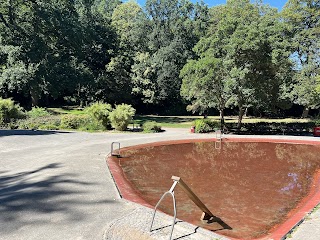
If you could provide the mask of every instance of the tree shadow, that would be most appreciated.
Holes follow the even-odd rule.
[[[135,116],[135,121],[140,124],[142,124],[147,121],[155,121],[159,123],[180,123],[191,122],[197,119],[193,118],[183,117],[165,116],[137,116],[136,118]]]
[[[64,218],[74,222],[86,218],[86,213],[77,208],[81,206],[92,204],[92,201],[82,197],[87,191],[82,189],[89,189],[95,184],[93,183],[75,180],[79,176],[76,174],[66,174],[50,175],[54,170],[63,166],[57,163],[52,163],[32,171],[28,171],[11,174],[5,171],[0,171],[0,223],[0,232],[8,233],[13,231],[17,228],[27,225],[34,225],[50,223],[50,217],[46,214],[59,213],[63,214]],[[93,203],[97,204],[114,203],[114,201],[104,200]],[[78,186],[86,186],[81,188]]]
[[[41,130],[0,130],[0,137],[10,136],[17,135],[48,135],[60,133],[70,133],[68,132],[63,131]]]

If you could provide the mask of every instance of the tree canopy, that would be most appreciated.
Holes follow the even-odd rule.
[[[181,108],[201,113],[215,109],[223,116],[226,108],[232,109],[239,114],[239,128],[243,116],[248,109],[265,113],[270,113],[297,105],[305,108],[304,116],[307,116],[309,109],[318,109],[320,105],[319,91],[320,37],[320,2],[316,0],[289,0],[281,12],[259,1],[253,3],[249,0],[228,0],[227,3],[209,8],[204,2],[193,3],[189,0],[147,0],[145,6],[140,6],[133,0],[124,2],[117,0],[15,0],[5,0],[0,2],[0,97],[11,97],[24,106],[38,105],[47,106],[55,103],[85,105],[95,101],[102,101],[114,104],[129,103],[139,110],[148,109],[152,112],[160,113],[164,110]]]
[[[193,68],[198,69],[199,65],[202,66],[201,71],[188,71],[192,74],[187,74],[184,68],[182,72],[183,77],[182,94],[190,100],[194,100],[193,104],[202,108],[209,108],[215,105],[222,112],[226,107],[237,106],[239,110],[239,128],[245,109],[251,106],[269,108],[273,108],[277,103],[280,98],[280,88],[285,82],[286,77],[283,71],[283,67],[291,67],[288,60],[287,45],[282,43],[287,40],[281,34],[282,27],[276,10],[268,7],[255,4],[251,4],[249,0],[228,1],[226,5],[211,9],[211,19],[207,34],[197,43],[194,49],[198,57],[187,65],[188,68]],[[203,104],[199,105],[199,92],[207,88],[208,80],[212,86],[217,85],[218,91],[210,91],[216,95],[209,98],[207,104]],[[204,85],[192,85],[189,81],[200,82],[198,81],[204,77],[206,81],[199,81]],[[208,65],[209,61],[220,63],[218,68]]]

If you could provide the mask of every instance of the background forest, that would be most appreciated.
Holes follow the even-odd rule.
[[[186,110],[199,114],[218,113],[222,116],[227,112],[239,115],[240,122],[246,112],[256,116],[269,115],[292,115],[306,117],[311,109],[318,109],[320,105],[320,0],[289,0],[281,12],[259,1],[252,3],[248,0],[228,0],[226,4],[209,8],[202,2],[194,4],[187,0],[147,0],[143,8],[134,1],[122,2],[117,0],[4,0],[0,4],[0,97],[13,99],[26,109],[36,106],[46,107],[68,105],[86,106],[93,102],[102,101],[113,105],[123,103],[130,104],[140,113],[169,114],[173,115],[186,114]]]

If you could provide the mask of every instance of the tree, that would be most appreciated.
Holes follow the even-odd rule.
[[[230,93],[228,87],[225,83],[225,79],[224,78],[225,74],[224,69],[222,65],[223,63],[221,59],[203,56],[196,60],[190,60],[183,68],[180,73],[182,79],[181,94],[185,99],[191,102],[191,105],[188,105],[187,109],[193,112],[198,112],[203,113],[210,108],[217,108],[220,113],[221,125],[224,126],[224,110],[230,97]]]
[[[114,10],[117,6],[121,5],[123,3],[119,0],[95,0],[93,4],[93,10],[102,16],[105,20],[110,21]]]
[[[239,108],[238,128],[240,128],[245,108],[254,105],[264,104],[275,105],[278,99],[284,75],[280,74],[282,69],[281,65],[286,64],[287,57],[284,53],[284,46],[276,44],[285,40],[281,35],[277,15],[275,10],[259,5],[251,4],[249,0],[242,0],[240,1],[227,1],[226,6],[221,6],[212,9],[211,24],[208,29],[207,35],[200,40],[194,49],[199,57],[198,62],[206,58],[219,59],[221,70],[217,73],[222,74],[221,83],[230,95],[225,104],[229,106],[235,105]],[[214,78],[209,73],[204,71],[210,78]],[[212,106],[215,101],[212,97]]]
[[[143,11],[139,5],[132,0],[117,6],[114,10],[112,16],[112,21],[111,25],[115,28],[117,33],[119,37],[120,46],[126,48],[130,47],[131,49],[135,49],[135,42],[136,44],[135,38],[137,34],[135,31],[138,26],[139,22],[143,21],[145,17]]]
[[[192,48],[204,31],[206,18],[206,8],[203,4],[194,6],[190,1],[172,0],[148,0],[145,7],[147,16],[145,20],[143,29],[146,40],[146,48],[137,53],[136,60],[132,68],[133,89],[135,94],[139,95],[145,103],[161,106],[165,106],[172,101],[179,102],[181,98],[179,94],[179,90],[181,85],[181,80],[179,76],[180,71],[189,58],[193,56]]]
[[[132,73],[131,68],[134,62],[136,51],[139,51],[141,45],[140,42],[143,37],[139,37],[139,30],[138,32],[139,25],[144,17],[144,13],[139,5],[133,1],[129,1],[116,7],[113,12],[111,25],[115,30],[117,34],[117,46],[115,55],[106,66],[106,71],[108,75],[108,81],[110,102],[118,103],[131,101],[132,95],[131,97],[132,88],[131,75]]]
[[[53,72],[56,72],[56,66],[60,64],[59,70],[67,67],[66,58],[71,60],[78,47],[78,40],[75,21],[75,17],[72,13],[73,9],[69,1],[56,1],[55,4],[47,4],[42,1],[6,1],[6,3],[1,3],[1,11],[0,15],[1,27],[1,54],[5,59],[4,67],[1,74],[0,83],[8,86],[9,90],[17,89],[30,94],[33,105],[37,105],[39,99],[43,93],[45,94],[53,90],[60,91],[58,89],[64,85],[64,79],[59,79],[59,81],[52,82]],[[64,37],[62,42],[60,35]],[[59,60],[63,58],[63,63]],[[68,16],[64,18],[60,17]]]
[[[295,103],[304,106],[302,117],[307,117],[309,110],[317,108],[320,106],[320,100],[319,95],[316,89],[318,86],[316,79],[319,74],[320,60],[320,1],[316,0],[288,0],[283,9],[282,14],[284,21],[287,25],[287,30],[286,32],[291,39],[292,53],[292,59],[295,64],[294,69],[295,74],[294,79],[294,84],[292,88],[292,98]]]
[[[93,0],[81,0],[77,1],[57,0],[49,2],[45,1],[19,1],[8,1],[0,3],[0,55],[2,67],[0,71],[0,85],[5,87],[10,91],[20,91],[31,96],[32,105],[37,105],[40,98],[48,96],[55,98],[69,96],[75,96],[79,98],[80,92],[86,91],[86,96],[96,97],[97,89],[96,79],[105,72],[105,65],[110,61],[111,55],[109,50],[113,48],[113,32],[108,25],[104,25],[99,18],[94,16],[91,10]]]

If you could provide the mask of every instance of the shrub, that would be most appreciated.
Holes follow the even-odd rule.
[[[198,119],[194,121],[195,131],[197,133],[204,133],[211,132],[218,128],[220,128],[220,123],[218,121],[214,121],[209,119]]]
[[[132,120],[136,110],[130,105],[126,104],[120,104],[122,105],[118,105],[109,115],[109,118],[113,127],[117,130],[122,131],[126,130],[131,120]]]
[[[82,125],[78,128],[79,130],[86,131],[90,131],[105,130],[105,127],[99,122],[91,118],[87,118],[89,119]]]
[[[17,124],[17,128],[21,129],[38,130],[36,129],[47,130],[55,130],[59,129],[61,122],[60,116],[55,116],[49,115],[51,116],[44,116],[36,118],[32,118],[22,119],[18,121],[17,120],[16,126]]]
[[[0,98],[0,125],[5,125],[9,123],[13,120],[19,119],[24,117],[24,113],[22,108],[17,104],[16,105],[12,99],[4,99]]]
[[[36,118],[45,116],[49,116],[51,114],[44,108],[36,107],[32,107],[32,109],[31,110],[27,112],[27,116],[31,118]]]
[[[161,131],[161,127],[157,122],[153,121],[148,121],[144,123],[143,126],[143,132],[148,132],[146,133],[155,132],[159,132]]]
[[[110,126],[110,124],[109,115],[112,110],[112,108],[110,104],[106,104],[101,102],[98,102],[94,103],[90,106],[86,108],[85,109],[86,112],[95,120],[101,123],[105,128],[109,128]]]
[[[247,123],[243,123],[242,126],[241,131],[244,132],[248,133],[269,134],[274,134],[278,133],[282,134],[287,133],[301,133],[305,132],[306,133],[311,132],[316,123],[314,121],[312,122],[286,122],[265,122]],[[227,126],[229,130],[237,131],[237,123],[228,123]]]
[[[81,127],[86,125],[91,120],[90,116],[86,115],[75,115],[69,114],[61,117],[61,123],[60,127],[64,129],[77,129]]]
[[[320,119],[317,119],[313,120],[314,125],[316,126],[320,126]]]

